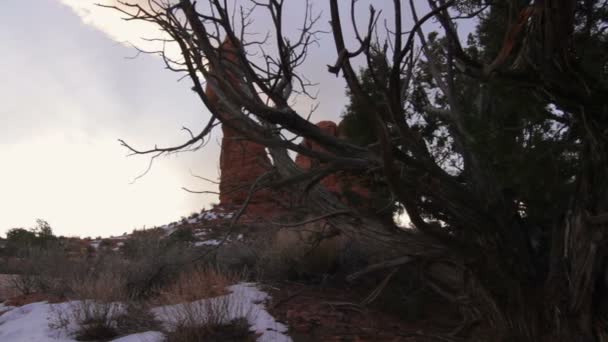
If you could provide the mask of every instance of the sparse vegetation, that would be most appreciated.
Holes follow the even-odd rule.
[[[223,271],[216,267],[204,265],[187,268],[180,272],[172,282],[163,288],[160,292],[160,300],[164,305],[190,302],[201,299],[215,297],[226,294],[226,288],[246,278],[243,274],[239,274],[232,272]]]
[[[166,342],[188,342],[195,341],[218,342],[253,342],[257,340],[255,334],[249,330],[250,325],[245,318],[238,318],[226,323],[220,323],[216,324],[208,323],[200,323],[192,325],[179,325],[173,330],[166,334],[167,337]]]

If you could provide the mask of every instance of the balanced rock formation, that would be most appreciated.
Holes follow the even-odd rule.
[[[272,167],[271,163],[266,153],[264,146],[250,141],[245,138],[224,124],[222,128],[223,134],[220,161],[221,178],[220,179],[220,203],[242,204],[246,200],[249,189],[259,177],[269,171]]]
[[[224,123],[222,127],[223,134],[220,161],[220,201],[218,210],[229,211],[238,210],[249,199],[247,208],[244,214],[246,219],[252,219],[260,217],[267,218],[274,216],[273,211],[276,211],[277,198],[270,190],[266,189],[250,192],[257,179],[272,169],[272,165],[266,153],[265,147],[249,140]],[[235,66],[239,63],[237,52],[238,48],[230,39],[226,38],[217,51],[221,58]],[[221,100],[215,90],[208,84],[205,91],[208,101],[216,110],[223,120],[231,120],[231,114],[224,110]],[[235,85],[241,80],[227,68],[227,75],[230,82]]]
[[[225,210],[236,210],[248,201],[248,205],[245,214],[245,219],[260,218],[271,218],[282,212],[286,202],[293,196],[288,196],[266,189],[256,191],[251,194],[251,188],[261,176],[272,170],[273,166],[266,152],[265,147],[249,140],[224,123],[222,127],[223,135],[220,162],[220,200],[219,207]],[[349,193],[355,197],[368,198],[369,192],[366,187],[361,185],[363,177],[350,175],[342,172],[328,175],[321,182],[329,191],[349,202]],[[217,50],[222,58],[238,66],[237,47],[227,38]],[[221,99],[212,87],[207,86],[205,92],[210,103],[217,111],[224,121],[230,119],[230,115],[222,110]],[[332,136],[339,137],[339,129],[335,122],[329,121],[321,121],[316,125],[325,133]],[[312,169],[320,165],[318,161],[299,154],[296,159],[296,165],[305,170]],[[318,151],[324,151],[323,147],[306,138],[302,144],[307,148]],[[229,72],[228,77],[231,83],[241,82],[237,76]]]
[[[272,165],[266,152],[265,147],[261,145],[248,140],[234,130],[224,125],[222,127],[223,135],[220,159],[220,206],[227,208],[231,208],[236,209],[244,204],[248,197],[252,186],[254,185],[257,179],[272,169]],[[252,193],[247,210],[248,216],[258,216],[267,217],[269,213],[266,211],[272,211],[275,206],[275,196],[269,189],[263,189]]]

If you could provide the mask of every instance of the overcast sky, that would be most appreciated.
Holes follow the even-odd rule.
[[[188,80],[177,82],[180,75],[165,70],[157,57],[145,55],[129,60],[135,51],[125,41],[141,44],[140,36],[149,37],[159,34],[155,27],[120,20],[118,14],[106,9],[95,7],[91,0],[4,0],[0,18],[0,41],[4,44],[0,60],[0,158],[0,235],[14,227],[32,227],[37,217],[47,220],[58,235],[107,236],[170,222],[217,201],[217,197],[190,194],[182,190],[183,185],[198,190],[214,190],[211,184],[203,183],[191,176],[191,172],[210,178],[218,178],[220,130],[216,131],[207,147],[197,152],[181,154],[157,160],[149,174],[132,184],[132,180],[148,166],[147,157],[126,157],[127,152],[116,140],[122,138],[138,147],[169,145],[184,141],[186,137],[180,130],[183,125],[197,132],[210,116],[192,91]],[[327,73],[325,66],[334,62],[336,54],[330,39],[323,39],[319,47],[313,50],[303,72],[319,85],[319,109],[311,120],[338,119],[344,104],[344,80]],[[289,24],[302,21],[302,0],[289,0],[285,20]],[[328,29],[328,0],[314,1],[316,10],[325,13],[319,28]],[[386,7],[387,1],[372,1],[378,7]],[[258,25],[265,25],[266,16],[258,16]],[[304,108],[310,104],[301,100],[298,107]]]

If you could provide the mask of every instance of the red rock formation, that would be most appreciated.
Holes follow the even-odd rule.
[[[236,209],[243,205],[247,199],[251,187],[259,177],[272,169],[272,165],[264,147],[247,139],[228,126],[222,125],[223,136],[220,160],[220,207],[231,210]],[[281,212],[281,203],[286,197],[267,189],[258,191],[252,195],[245,213],[248,219],[257,217],[268,218],[275,216]],[[339,196],[343,196],[345,191],[353,192],[365,198],[369,197],[369,191],[363,186],[358,185],[360,178],[342,173],[337,173],[325,177],[321,182],[328,190]],[[227,38],[218,49],[222,57],[238,66],[238,60],[235,45]],[[207,86],[205,91],[210,104],[216,108],[224,120],[230,119],[230,114],[222,112],[220,100],[216,93],[211,87]],[[325,133],[334,136],[339,136],[339,128],[333,121],[321,121],[316,125]],[[303,169],[310,169],[319,166],[319,162],[303,155],[298,155],[295,163]],[[313,150],[320,151],[324,150],[321,146],[309,140],[304,140],[303,144]],[[236,76],[229,72],[228,76],[231,82],[239,82]]]
[[[251,187],[259,177],[272,169],[272,165],[266,153],[264,146],[247,140],[232,129],[223,124],[222,130],[224,135],[222,141],[222,146],[220,158],[220,168],[221,172],[220,185],[220,205],[227,207],[233,206],[234,207],[242,205],[245,202]],[[250,201],[250,205],[272,202],[272,193],[267,190],[262,190],[255,193]]]
[[[228,211],[238,210],[246,201],[252,186],[258,178],[271,170],[272,165],[264,146],[248,140],[235,130],[223,123],[222,128],[223,134],[220,161],[220,200],[219,207]],[[272,218],[280,209],[280,196],[267,189],[254,192],[249,200],[248,206],[244,214],[244,219],[249,220],[259,218]],[[229,39],[225,39],[218,49],[221,58],[235,66],[239,64],[237,48]],[[230,120],[230,114],[222,111],[220,99],[214,89],[208,85],[205,92],[210,103],[217,108],[220,116],[225,120]],[[228,69],[228,79],[234,84],[240,81],[237,76]]]

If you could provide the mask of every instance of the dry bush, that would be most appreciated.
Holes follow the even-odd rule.
[[[17,294],[25,296],[38,292],[43,288],[41,277],[38,275],[27,272],[26,273],[20,274],[13,276],[10,280],[10,286]]]
[[[31,248],[26,251],[22,251],[22,257],[13,259],[11,263],[11,268],[13,268],[18,275],[11,284],[23,295],[28,295],[34,293],[41,293],[60,298],[70,295],[70,288],[69,283],[80,274],[85,273],[88,266],[87,262],[84,258],[72,257],[70,258],[60,246],[57,245],[52,247],[44,249],[36,248]]]
[[[95,300],[103,302],[122,301],[127,298],[125,293],[126,283],[126,278],[118,268],[112,269],[115,264],[104,265],[107,269],[97,271],[93,270],[71,280],[70,286],[74,294],[76,299],[82,299]]]
[[[125,264],[114,258],[108,258],[99,261],[91,270],[71,280],[69,284],[75,300],[70,302],[67,306],[59,305],[53,307],[49,325],[54,329],[74,330],[69,332],[75,335],[76,339],[82,341],[105,340],[121,335],[144,331],[153,330],[159,326],[145,303],[128,302],[127,281],[125,274]]]
[[[166,334],[166,342],[190,342],[195,341],[218,342],[253,342],[257,340],[255,333],[249,330],[250,326],[245,318],[239,318],[227,323],[216,325],[207,325],[190,327],[186,326],[182,326]]]
[[[159,290],[171,282],[187,265],[191,265],[193,260],[197,257],[196,251],[190,247],[188,243],[183,242],[170,239],[161,238],[157,229],[146,232],[140,232],[126,241],[122,249],[125,258],[126,264],[127,289],[129,297],[133,300],[143,300],[157,295]]]
[[[227,292],[226,288],[244,278],[244,274],[222,270],[217,267],[209,266],[195,266],[195,267],[182,271],[177,277],[175,281],[161,290],[160,297],[163,304],[173,304],[186,302],[190,302],[201,299],[215,297],[226,294]]]
[[[341,235],[335,230],[319,222],[295,228],[277,230],[269,239],[262,239],[256,248],[259,252],[256,271],[259,277],[266,279],[315,280],[337,272],[341,264],[344,260],[343,256],[349,241],[345,236]]]
[[[107,269],[100,272],[88,272],[72,279],[69,284],[77,301],[70,301],[67,309],[63,306],[54,306],[50,320],[50,326],[54,328],[67,329],[73,324],[77,325],[78,329],[74,332],[77,340],[87,341],[109,339],[119,335],[118,322],[125,312],[125,305],[120,302],[126,299],[125,286],[126,280],[120,273]]]
[[[173,342],[192,341],[255,341],[255,337],[249,330],[249,325],[246,318],[251,314],[243,304],[244,299],[235,294],[228,295],[227,287],[239,281],[243,275],[237,273],[222,271],[215,267],[207,266],[198,266],[180,274],[174,282],[163,289],[158,299],[158,303],[164,305],[158,309],[158,314],[165,317],[167,341]]]
[[[228,295],[172,305],[164,306],[159,309],[159,314],[163,316],[166,323],[167,336],[169,341],[224,341],[231,329],[237,329],[233,332],[242,338],[250,335],[247,318],[250,314],[242,303],[244,299],[233,295]],[[179,300],[179,296],[174,297],[170,294],[168,302],[174,302]],[[240,325],[234,323],[241,321]],[[246,339],[241,339],[237,341],[242,341]]]
[[[9,274],[0,274],[0,303],[8,299],[16,296],[20,294],[20,290],[19,292],[14,284],[18,280],[16,279],[17,275]]]
[[[161,323],[156,318],[154,314],[150,311],[151,307],[148,302],[137,302],[131,301],[126,303],[124,311],[121,317],[117,320],[117,324],[116,328],[121,335],[126,335],[149,331],[158,331],[162,330]]]

